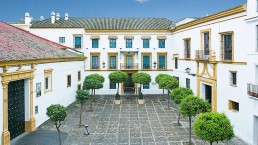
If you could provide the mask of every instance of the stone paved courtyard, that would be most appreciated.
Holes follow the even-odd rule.
[[[175,108],[167,109],[167,102],[157,97],[145,97],[145,105],[139,105],[136,102],[136,97],[122,97],[122,105],[114,105],[113,102],[114,97],[106,96],[107,97],[102,96],[97,99],[93,106],[93,112],[88,111],[89,103],[83,108],[83,124],[88,124],[89,126],[90,135],[87,136],[83,135],[84,129],[77,126],[79,119],[79,105],[75,103],[68,107],[68,116],[63,123],[61,130],[69,134],[64,143],[66,145],[85,145],[89,144],[94,145],[96,144],[109,145],[113,144],[150,145],[154,144],[159,145],[180,145],[187,144],[189,124],[187,119],[181,119],[182,126],[178,126],[174,123],[177,121],[177,111]],[[38,130],[55,131],[52,121],[48,121],[41,126],[40,126]],[[244,145],[245,143],[239,139],[235,138],[230,141],[218,144],[233,145]],[[200,140],[194,135],[192,137],[193,142],[197,145],[208,144]]]

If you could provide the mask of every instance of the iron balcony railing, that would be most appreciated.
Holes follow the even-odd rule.
[[[224,61],[232,61],[232,53],[222,53],[221,56],[221,60]]]
[[[211,59],[212,54],[214,54],[214,51],[212,50],[196,50],[195,59],[198,60],[207,60]]]
[[[120,69],[123,70],[128,69],[133,70],[137,70],[138,68],[138,63],[130,63],[132,64],[124,63],[120,63]]]
[[[247,85],[247,91],[248,95],[258,98],[258,85],[254,85],[249,83]]]
[[[99,65],[91,65],[91,69],[93,70],[97,70],[101,68],[100,67]]]

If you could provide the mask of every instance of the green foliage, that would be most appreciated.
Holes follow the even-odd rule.
[[[85,79],[83,85],[83,90],[100,89],[103,88],[103,84],[98,80]]]
[[[220,141],[228,140],[232,139],[234,135],[233,128],[230,122],[230,121],[225,114],[221,113],[212,112],[208,112],[203,114],[202,114],[198,117],[194,123],[194,131],[196,135],[202,139],[207,141],[211,143],[216,142],[218,143]]]
[[[115,98],[115,100],[120,100],[120,96],[119,93],[116,93]]]
[[[89,92],[85,90],[80,90],[76,91],[76,100],[81,103],[82,103],[82,104],[87,102],[89,98]]]
[[[128,74],[124,72],[120,71],[115,71],[111,73],[110,73],[108,77],[109,77],[110,82],[115,83],[120,83],[125,82],[128,78]]]
[[[183,99],[190,95],[194,95],[193,94],[192,90],[187,88],[183,88],[179,87],[179,88],[174,89],[170,95],[172,99],[176,104],[180,104],[182,100]]]
[[[184,98],[181,102],[179,106],[179,110],[182,115],[186,117],[193,117],[197,115],[198,114],[202,113],[209,112],[211,107],[209,103],[206,101],[196,96],[190,95],[188,97]]]
[[[161,78],[170,76],[171,75],[164,74],[160,74],[156,76],[155,81],[158,85],[159,83],[159,81]]]
[[[104,83],[105,79],[104,77],[100,75],[95,73],[96,74],[92,74],[85,77],[87,78],[84,79],[93,80],[97,80],[102,83]]]
[[[163,77],[159,79],[159,88],[163,88],[168,90],[172,90],[178,87],[179,85],[179,83],[177,79],[171,76],[163,76]]]
[[[66,110],[67,111],[65,107],[59,104],[54,104],[56,105],[51,105],[47,108],[47,112],[46,113],[49,118],[56,123],[62,121],[64,121],[65,117],[66,119],[67,114]]]
[[[141,73],[134,73],[132,76],[132,81],[133,83],[142,84],[150,83],[151,81],[151,77],[148,73],[144,73],[140,72]]]

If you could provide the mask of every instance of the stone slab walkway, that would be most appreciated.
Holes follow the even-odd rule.
[[[159,99],[161,98],[156,96],[150,97],[145,97],[145,105],[138,105],[135,96],[129,97],[122,97],[122,105],[114,105],[113,103],[114,97],[106,96],[100,96],[96,101],[92,112],[88,111],[89,103],[86,104],[83,110],[83,124],[88,124],[90,135],[87,136],[83,135],[84,131],[83,127],[78,127],[77,125],[79,121],[79,109],[78,104],[74,103],[68,107],[68,115],[61,128],[62,131],[68,133],[68,137],[64,142],[65,145],[113,145],[117,144],[126,145],[130,144],[131,145],[182,145],[188,143],[188,136],[189,124],[187,119],[181,119],[182,126],[178,126],[174,123],[177,121],[177,111],[175,108],[167,109],[167,102]],[[55,131],[52,121],[47,121],[37,129],[43,131]],[[218,143],[221,145],[245,145],[245,143],[237,138],[235,138],[230,141],[223,143]],[[194,135],[192,137],[194,144],[199,145],[210,144],[200,140]],[[29,143],[29,139],[27,145],[35,145]],[[38,145],[43,145],[45,144],[38,143]]]

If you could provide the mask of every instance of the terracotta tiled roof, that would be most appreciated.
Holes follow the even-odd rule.
[[[165,18],[69,18],[68,20],[64,20],[64,18],[60,18],[59,20],[56,20],[54,24],[51,23],[51,19],[40,20],[32,22],[31,28],[84,28],[90,30],[167,30],[171,27],[172,21],[169,20]]]
[[[0,62],[12,61],[25,60],[33,60],[46,59],[67,58],[72,58],[81,57],[81,56],[77,54],[67,50],[67,47],[51,41],[45,39],[30,33],[26,31],[7,24],[0,21]]]

